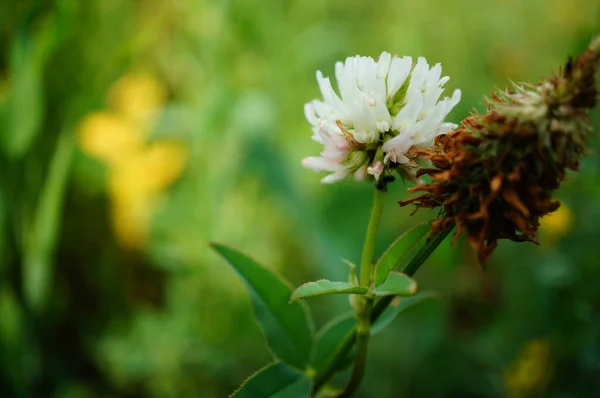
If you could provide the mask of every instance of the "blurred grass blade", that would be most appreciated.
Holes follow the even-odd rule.
[[[9,90],[4,102],[0,103],[0,131],[3,136],[3,146],[10,158],[19,158],[27,152],[41,128],[44,111],[44,101],[43,70],[48,56],[56,44],[56,27],[53,21],[48,21],[41,25],[35,35],[23,28],[16,34],[11,46],[10,57]]]
[[[305,375],[294,370],[280,362],[276,362],[268,365],[247,379],[238,390],[237,389],[229,398],[308,398],[310,391],[310,381]]]
[[[376,296],[411,296],[415,294],[417,290],[417,283],[413,279],[402,273],[393,270],[388,276],[384,283],[374,289],[373,294]]]
[[[291,296],[290,301],[291,302],[297,301],[306,298],[324,295],[339,294],[365,294],[369,291],[367,288],[356,286],[346,282],[335,282],[324,279],[306,283],[296,289]]]
[[[390,272],[394,269],[426,238],[430,231],[431,221],[428,221],[420,224],[407,231],[395,240],[383,254],[376,264],[375,269],[375,286],[379,286],[384,283]]]
[[[60,218],[62,211],[63,199],[71,163],[74,147],[74,138],[71,131],[65,129],[59,136],[50,164],[47,177],[44,182],[33,222],[29,230],[24,251],[23,288],[26,300],[34,311],[43,311],[43,305],[48,302],[47,298],[52,277],[52,268],[55,250],[59,234],[60,224]]]
[[[340,343],[346,338],[356,325],[355,317],[353,312],[348,312],[331,320],[317,333],[315,349],[312,365],[313,369],[318,373],[322,372],[329,362],[331,362],[339,349]],[[351,364],[350,360],[347,364]]]
[[[397,316],[430,299],[439,298],[437,293],[430,291],[423,291],[411,297],[405,297],[397,299],[397,303],[393,302],[388,308],[374,323],[371,330],[373,334],[378,333],[391,323]]]
[[[313,328],[306,304],[297,302],[290,304],[291,288],[280,278],[247,256],[235,250],[212,242],[211,247],[219,253],[234,269],[242,279],[250,292],[256,319],[264,334],[268,344],[273,354],[287,364],[303,370],[308,366],[313,340]]]

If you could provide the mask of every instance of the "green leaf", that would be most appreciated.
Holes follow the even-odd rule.
[[[367,294],[368,288],[356,286],[346,282],[335,282],[324,279],[306,283],[296,289],[291,296],[290,301],[292,302],[309,297],[334,294]]]
[[[308,398],[310,393],[311,385],[310,381],[305,375],[294,370],[280,362],[276,362],[268,365],[247,379],[238,390],[236,390],[229,398]]]
[[[417,284],[413,279],[402,273],[395,271],[391,271],[388,277],[383,284],[374,289],[373,294],[376,296],[391,296],[389,295],[411,296],[415,294],[417,290]]]
[[[313,327],[305,303],[289,303],[291,289],[288,284],[271,272],[247,256],[235,250],[212,242],[211,247],[219,253],[234,269],[242,279],[250,292],[256,319],[264,334],[268,344],[273,354],[287,364],[303,370],[308,366],[313,339]]]
[[[378,333],[391,323],[397,316],[408,311],[409,310],[422,303],[431,299],[438,298],[440,297],[436,292],[428,291],[418,293],[414,296],[410,297],[396,298],[388,308],[374,323],[370,331],[374,334]]]
[[[324,369],[334,358],[341,344],[344,340],[352,331],[356,324],[356,320],[352,311],[337,317],[328,322],[317,334],[314,356],[312,366],[317,374],[321,373]]]
[[[297,381],[280,391],[273,395],[272,394],[272,398],[309,398],[311,393],[312,383],[308,377],[304,376]]]
[[[375,270],[375,286],[379,286],[384,283],[390,272],[399,266],[402,261],[426,238],[430,231],[431,221],[429,221],[418,225],[403,234],[394,241],[383,254],[377,262]]]

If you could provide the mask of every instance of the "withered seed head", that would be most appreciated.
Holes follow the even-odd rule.
[[[586,52],[574,59],[570,59],[563,71],[559,75],[533,86],[515,85],[505,92],[493,94],[491,99],[487,99],[488,112],[482,115],[475,114],[463,120],[458,129],[436,139],[435,145],[427,150],[421,149],[435,168],[420,170],[417,176],[429,175],[432,182],[412,187],[409,192],[425,192],[421,195],[399,202],[402,206],[413,204],[418,208],[442,208],[441,216],[433,223],[432,234],[456,226],[455,239],[464,231],[472,246],[478,250],[479,262],[483,265],[496,246],[499,239],[508,239],[519,242],[526,241],[536,243],[540,217],[555,211],[560,205],[551,196],[564,179],[566,169],[577,170],[581,159],[586,152],[587,137],[594,132],[588,122],[587,111],[595,107],[598,93],[595,84],[595,75],[600,59],[600,38],[597,38]]]

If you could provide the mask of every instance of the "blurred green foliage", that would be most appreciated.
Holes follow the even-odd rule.
[[[248,295],[230,268],[207,248],[208,241],[222,241],[244,250],[297,284],[320,277],[342,280],[348,272],[340,257],[358,261],[372,193],[368,184],[319,185],[319,176],[300,167],[300,158],[319,152],[303,115],[303,104],[319,95],[314,71],[332,74],[335,62],[353,54],[376,55],[384,50],[401,55],[426,56],[430,63],[440,62],[451,79],[449,89],[462,88],[463,100],[449,118],[459,122],[493,87],[506,87],[508,80],[533,82],[556,71],[566,58],[583,50],[592,35],[600,33],[600,3],[596,0],[391,1],[139,0],[10,0],[0,2],[0,397],[224,397],[270,358],[251,313]],[[416,277],[422,289],[437,290],[443,297],[412,310],[373,340],[362,397],[600,397],[600,268],[597,263],[600,234],[600,142],[594,137],[594,154],[568,180],[560,194],[565,210],[551,217],[542,231],[542,247],[503,243],[482,272],[468,246],[443,244]],[[394,204],[404,196],[404,184],[396,183],[388,196],[378,248],[380,253],[398,234],[434,213],[411,216]],[[318,325],[349,307],[345,298],[339,297],[311,301]]]

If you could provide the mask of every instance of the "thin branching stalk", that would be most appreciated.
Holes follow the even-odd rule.
[[[345,336],[335,356],[324,369],[321,373],[316,375],[314,379],[314,392],[318,391],[341,369],[351,353],[357,338],[357,327],[355,327]],[[449,230],[440,232],[430,238],[426,245],[422,247],[402,271],[404,273],[410,276],[414,275],[420,267],[452,231],[450,228]],[[376,302],[371,312],[371,324],[373,324],[384,312],[393,300],[394,296],[390,296],[382,298]]]

